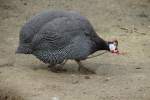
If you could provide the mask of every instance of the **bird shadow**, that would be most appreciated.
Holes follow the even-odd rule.
[[[81,74],[85,75],[94,74],[90,72],[82,71],[83,72],[78,71],[78,67],[77,64],[73,63],[68,63],[63,66],[63,70],[54,71],[52,70],[48,67],[50,65],[46,64],[33,65],[29,67],[34,71],[44,70],[47,71],[54,73],[58,73],[69,74],[79,74],[83,75]]]
[[[126,73],[124,72],[127,70],[125,66],[126,66],[128,65],[118,64],[104,63],[100,63],[96,62],[94,63],[86,62],[85,61],[84,66],[87,68],[95,72],[95,74],[105,76],[120,74]],[[35,71],[43,70],[48,71],[52,73],[56,73],[69,74],[81,74],[86,75],[88,74],[89,75],[94,73],[83,72],[85,71],[81,72],[78,71],[78,66],[77,64],[73,62],[68,62],[70,63],[67,63],[62,67],[66,70],[55,72],[51,71],[48,67],[48,64],[42,64],[34,65],[30,66],[31,69]]]

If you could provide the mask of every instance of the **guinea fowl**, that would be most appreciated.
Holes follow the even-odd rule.
[[[99,37],[90,23],[85,17],[80,15],[79,13],[71,11],[45,11],[31,18],[22,28],[20,32],[20,38],[19,45],[17,49],[16,53],[31,54],[32,54],[45,63],[46,63],[50,64],[51,68],[56,68],[55,66],[60,64],[64,64],[65,61],[69,59],[74,60],[78,63],[79,67],[79,71],[84,70],[90,71],[90,70],[84,67],[80,61],[87,59],[87,57],[97,51],[101,50],[105,50],[109,51],[113,53],[117,53],[118,52],[117,47],[118,42],[116,40],[114,41],[106,41]]]

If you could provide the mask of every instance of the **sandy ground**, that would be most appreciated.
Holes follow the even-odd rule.
[[[150,33],[150,0],[83,0],[0,0],[0,100],[68,100],[150,100]],[[109,53],[98,57],[97,58],[89,59],[83,62],[85,66],[95,71],[98,74],[91,74],[87,75],[79,73],[77,70],[77,65],[74,61],[69,61],[65,66],[68,71],[63,73],[55,73],[48,71],[47,66],[41,62],[31,55],[15,55],[15,51],[18,44],[19,31],[21,27],[26,21],[28,19],[35,14],[46,9],[54,9],[75,10],[79,12],[83,15],[87,17],[90,21],[99,35],[105,39],[108,40],[113,38],[117,38],[119,42],[119,47],[121,51],[127,52],[126,55],[115,56]]]

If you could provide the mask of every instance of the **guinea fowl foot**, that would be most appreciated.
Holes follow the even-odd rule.
[[[75,61],[78,63],[79,67],[78,66],[78,71],[85,74],[95,74],[95,72],[85,67],[84,67],[80,61]]]
[[[49,70],[56,73],[64,72],[68,71],[62,67],[66,64],[67,60],[63,60],[65,61],[60,64],[56,65],[50,65],[48,66]]]
[[[62,67],[63,66],[58,65],[57,66],[51,67],[49,70],[56,73],[66,72],[67,70]]]
[[[95,72],[89,69],[82,66],[79,66],[78,71],[84,74],[95,74]]]

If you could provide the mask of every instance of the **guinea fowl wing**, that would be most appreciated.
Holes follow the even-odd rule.
[[[73,36],[76,34],[75,31],[70,30],[66,30],[70,27],[69,26],[66,21],[68,19],[64,17],[61,18],[57,18],[52,21],[51,21],[44,25],[41,29],[34,37],[32,41],[32,46],[33,50],[47,49],[52,50],[62,49],[64,47],[68,44],[69,44],[70,40],[75,37]]]
[[[85,35],[83,30],[81,30],[79,25],[69,18],[63,17],[65,18],[59,18],[52,21],[43,26],[39,33],[38,32],[34,38],[33,37],[32,45],[33,51],[35,55],[36,56],[40,59],[42,60],[44,59],[44,62],[53,62],[53,64],[56,62],[62,62],[64,58],[65,59],[84,59],[90,54],[91,50],[92,42],[89,38],[89,37]],[[54,61],[49,61],[52,60]],[[44,54],[44,57],[43,56]]]

